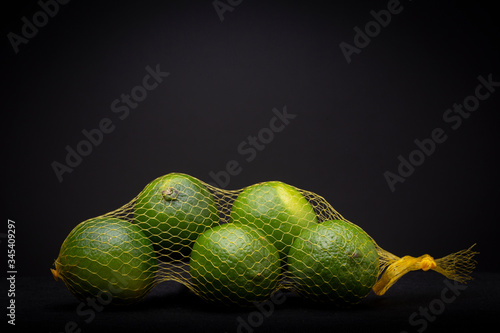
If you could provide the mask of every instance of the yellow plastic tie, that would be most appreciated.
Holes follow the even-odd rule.
[[[50,268],[52,269],[50,269],[53,276],[56,281],[58,281],[59,277],[59,272],[58,274],[57,270]]]
[[[64,281],[63,277],[61,273],[61,267],[57,259],[54,263],[55,269],[51,268],[50,269],[51,272],[53,277],[54,277],[55,281],[58,281],[60,278],[63,282]]]
[[[391,254],[380,248],[378,250],[381,263],[381,268],[380,273],[383,273],[372,289],[378,295],[382,295],[399,279],[408,272],[420,269],[424,271],[433,270],[449,278],[457,281],[461,283],[466,283],[466,281],[471,279],[470,274],[475,267],[476,261],[472,258],[479,252],[471,251],[475,244],[468,249],[462,250],[439,259],[435,259],[429,255],[425,254],[419,257],[405,256],[401,258]]]

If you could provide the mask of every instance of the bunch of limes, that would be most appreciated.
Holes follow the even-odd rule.
[[[232,303],[250,303],[264,300],[280,287],[286,285],[302,295],[320,300],[331,300],[341,303],[356,303],[367,295],[377,278],[379,265],[375,243],[361,228],[341,220],[322,221],[313,207],[299,189],[278,181],[260,183],[232,193],[236,197],[229,200],[226,195],[190,176],[178,173],[172,173],[152,181],[132,202],[131,212],[118,219],[112,214],[88,220],[78,225],[69,235],[63,244],[53,270],[54,277],[62,279],[73,294],[79,298],[110,296],[116,302],[128,302],[141,299],[158,282],[159,262],[171,260],[189,261],[189,275],[188,286],[196,293],[206,299]]]

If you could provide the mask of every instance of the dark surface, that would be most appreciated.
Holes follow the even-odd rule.
[[[310,303],[290,293],[278,299],[279,304],[264,318],[260,326],[257,307],[243,308],[218,306],[200,300],[181,285],[173,282],[166,282],[159,285],[140,303],[129,306],[105,306],[99,311],[89,311],[90,305],[81,305],[69,292],[62,283],[56,283],[50,276],[19,279],[17,291],[17,329],[29,328],[37,332],[62,332],[67,323],[72,321],[84,332],[248,332],[240,326],[239,318],[256,324],[253,332],[416,332],[423,327],[423,317],[418,315],[413,326],[408,321],[413,312],[419,312],[421,307],[430,309],[425,332],[469,332],[493,326],[498,319],[499,312],[498,307],[500,273],[474,272],[475,279],[455,291],[458,295],[454,298],[453,291],[442,291],[449,287],[446,279],[437,273],[420,271],[407,274],[383,296],[377,296],[372,293],[359,304],[349,309],[339,309],[326,304]],[[444,294],[445,300],[452,299],[445,304],[441,301]],[[269,311],[269,303],[263,308]],[[80,304],[80,313],[76,312]]]

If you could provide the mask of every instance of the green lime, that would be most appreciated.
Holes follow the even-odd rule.
[[[239,194],[232,207],[230,215],[231,222],[238,222],[245,224],[254,226],[258,229],[263,231],[271,242],[279,250],[281,259],[285,259],[294,238],[306,227],[317,224],[316,216],[312,207],[306,199],[296,188],[284,183],[277,181],[271,181],[253,185],[246,188]]]
[[[379,262],[375,243],[361,228],[349,222],[338,220],[330,220],[306,229],[296,238],[291,247],[288,259],[288,267],[294,286],[298,293],[313,299],[335,301],[340,304],[350,304],[357,303],[368,294],[375,283],[378,275]]]
[[[151,242],[142,232],[139,227],[121,219],[108,217],[99,217],[82,222],[73,229],[62,244],[59,255],[55,262],[55,269],[51,270],[56,280],[60,278],[71,292],[80,300],[84,300],[89,297],[100,298],[105,302],[126,303],[138,300],[145,296],[154,285],[157,268],[157,259]]]
[[[221,301],[227,303],[245,303],[262,301],[269,297],[276,288],[280,274],[279,255],[277,250],[267,239],[264,234],[252,227],[235,223],[218,226],[202,234],[196,241],[192,251],[189,270],[195,292],[207,300]]]
[[[169,255],[180,253],[187,257],[196,238],[206,230],[218,224],[219,218],[216,203],[207,188],[197,179],[188,175],[177,173],[171,173],[156,179],[147,185],[139,195],[134,207],[134,221],[160,250],[162,254]]]

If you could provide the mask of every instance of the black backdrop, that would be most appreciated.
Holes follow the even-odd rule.
[[[35,1],[21,1],[3,11],[2,109],[6,149],[3,194],[7,218],[17,222],[17,267],[23,276],[46,276],[66,235],[79,222],[120,207],[134,197],[150,180],[170,172],[184,172],[210,183],[233,159],[239,163],[239,171],[222,185],[234,190],[264,180],[279,180],[320,194],[347,218],[364,228],[381,246],[398,255],[427,253],[439,257],[477,243],[479,270],[498,271],[496,244],[498,229],[497,205],[500,86],[500,65],[498,12],[487,2],[419,1],[371,1],[299,2],[242,0],[238,1],[214,1],[123,1],[113,4],[96,1],[74,1],[47,8],[51,15],[40,14],[41,6]],[[398,173],[399,156],[419,164],[412,172],[402,167],[407,177],[390,188],[385,172]],[[79,161],[73,156],[72,173],[64,172],[60,182],[53,167],[55,161],[66,165],[67,147],[87,154]],[[428,143],[434,130],[442,128],[446,141],[435,144],[432,154],[417,153],[415,140]],[[283,124],[271,120],[285,109],[288,117]],[[449,113],[465,101],[471,112]],[[94,134],[95,145],[84,144],[85,132]],[[483,79],[492,82],[486,87],[476,89]],[[100,125],[110,133],[95,134]],[[386,16],[388,6],[392,12],[390,19]],[[376,15],[382,23],[373,24]]]

